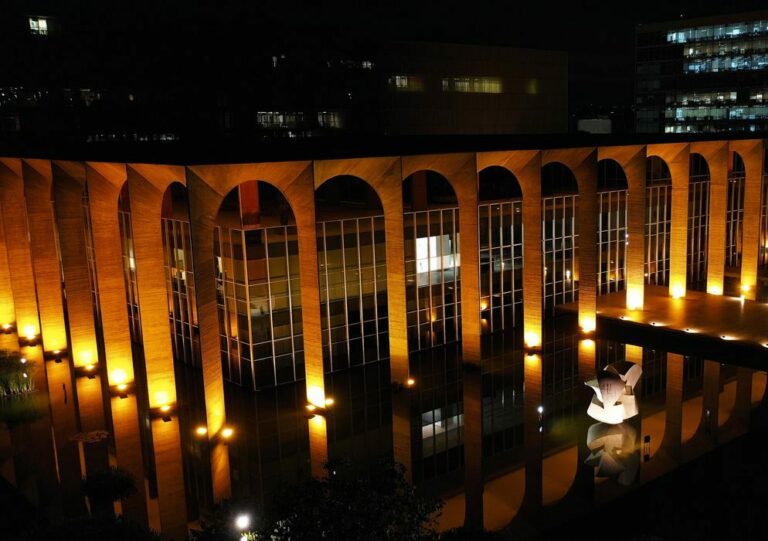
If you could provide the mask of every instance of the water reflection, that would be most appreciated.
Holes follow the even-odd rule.
[[[527,355],[521,347],[522,337],[514,332],[484,336],[479,367],[463,365],[460,345],[445,345],[410,356],[413,385],[392,387],[388,359],[326,373],[326,394],[336,401],[325,418],[329,459],[348,459],[363,474],[383,457],[402,458],[416,487],[447,501],[439,522],[441,530],[461,525],[474,504],[467,491],[480,485],[484,526],[492,530],[550,524],[589,510],[643,484],[749,430],[750,410],[766,403],[767,374],[648,347],[579,336],[571,319],[556,319],[545,330],[541,353]],[[161,498],[153,487],[152,446],[140,445],[138,431],[121,437],[121,425],[157,422],[150,432],[160,438],[164,422],[152,421],[135,399],[110,396],[101,374],[81,375],[66,358],[45,360],[39,347],[24,347],[24,355],[35,361],[35,392],[26,398],[0,401],[0,474],[23,497],[51,517],[86,515],[89,505],[80,488],[80,479],[91,473],[126,464],[143,473],[137,500],[117,503],[116,511],[144,515],[152,522]],[[228,421],[237,431],[224,450],[229,455],[232,496],[268,506],[278,491],[310,476],[309,425],[305,408],[305,384],[300,381],[256,391],[229,384],[225,389]],[[187,517],[191,524],[214,503],[210,440],[196,432],[206,421],[202,372],[198,366],[177,364],[176,376]],[[479,446],[468,445],[472,431],[477,431]],[[115,441],[133,445],[132,451],[121,451]]]

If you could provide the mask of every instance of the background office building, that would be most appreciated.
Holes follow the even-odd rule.
[[[690,133],[713,132],[758,132],[768,130],[768,11],[639,25],[636,29],[636,80],[635,87],[636,131],[640,133]]]

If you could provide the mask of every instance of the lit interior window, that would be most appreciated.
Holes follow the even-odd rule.
[[[47,19],[40,17],[29,17],[29,25],[30,33],[34,35],[48,35],[48,30]]]

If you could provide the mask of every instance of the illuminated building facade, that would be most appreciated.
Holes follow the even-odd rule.
[[[491,464],[533,437],[519,419],[539,416],[538,434],[549,426],[541,411],[558,412],[574,424],[583,375],[623,359],[644,363],[642,392],[649,396],[666,389],[667,365],[656,349],[592,341],[602,300],[615,299],[631,317],[640,319],[650,302],[684,302],[688,289],[743,298],[749,307],[764,299],[766,216],[765,141],[736,139],[661,142],[635,145],[492,150],[332,159],[188,165],[48,160],[7,157],[0,159],[0,250],[0,315],[25,348],[38,343],[49,360],[68,355],[83,405],[89,399],[108,405],[108,419],[91,419],[94,428],[110,423],[113,460],[148,481],[148,492],[125,504],[124,511],[170,532],[182,532],[200,507],[233,495],[268,494],[271,485],[299,475],[320,475],[325,460],[358,453],[359,446],[387,448],[417,482],[464,475],[466,523],[482,525],[483,459]],[[544,320],[569,307],[576,312],[581,334],[545,333]],[[683,380],[701,380],[704,369],[692,361]],[[183,458],[181,441],[191,438],[195,459]],[[245,408],[251,413],[237,423],[229,412]],[[267,441],[276,442],[278,459],[267,457]],[[86,391],[92,373],[104,384]],[[158,513],[148,513],[148,500],[157,499]],[[191,380],[178,375],[188,366],[194,369]],[[256,469],[246,457],[259,457]],[[125,450],[139,444],[139,455]]]
[[[636,128],[637,133],[688,133],[744,131],[748,132],[763,131],[768,128],[768,11],[640,25],[636,30],[636,84],[635,88]]]

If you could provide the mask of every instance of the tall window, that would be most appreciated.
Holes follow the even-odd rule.
[[[453,190],[445,179],[433,172],[421,172],[413,175],[404,182],[404,233],[406,297],[409,351],[415,351],[460,340],[460,282],[459,215]]]
[[[225,377],[234,383],[258,389],[291,382],[304,377],[303,337],[299,281],[299,266],[297,234],[290,210],[279,192],[267,184],[258,182],[258,190],[234,189],[222,205],[214,238],[214,253],[216,260],[216,278],[222,355]],[[255,206],[265,212],[251,212]]]
[[[169,306],[169,315],[174,359],[188,364],[199,365],[200,358],[194,272],[193,271],[190,225],[188,221],[170,217],[162,219],[162,225],[164,248],[164,266]]]
[[[133,239],[130,203],[127,183],[125,183],[118,200],[118,210],[121,239],[123,270],[130,330],[132,341],[137,344],[141,343],[142,338],[140,314]]]
[[[480,304],[481,332],[486,334],[514,327],[521,321],[523,292],[522,287],[523,254],[522,247],[523,238],[522,203],[520,188],[514,176],[505,169],[498,167],[490,167],[479,173],[480,201],[478,205]]]
[[[551,313],[556,305],[578,301],[578,227],[576,218],[578,210],[578,187],[572,172],[565,166],[559,163],[551,163],[542,167],[542,206],[543,222],[542,226],[544,299],[544,308]]]
[[[671,214],[671,175],[666,164],[661,158],[654,156],[648,158],[646,169],[646,202],[645,225],[645,284],[666,286],[669,282],[670,248]]]
[[[627,222],[627,181],[623,170],[617,162],[610,160],[600,160],[598,170],[598,198],[599,206],[598,229],[598,292],[602,294],[623,290],[625,286],[626,266]]]
[[[709,168],[705,159],[700,154],[691,154],[690,163],[688,221],[687,288],[696,291],[705,291],[707,283],[708,238],[710,178]]]
[[[337,177],[326,182],[316,193],[319,276],[325,371],[332,371],[389,358],[386,276],[386,254],[384,220],[379,201],[372,189],[360,179],[349,177]]]
[[[726,231],[725,266],[731,268],[739,268],[741,265],[744,205],[745,171],[744,162],[738,154],[733,152],[728,178],[728,193],[726,223]]]

